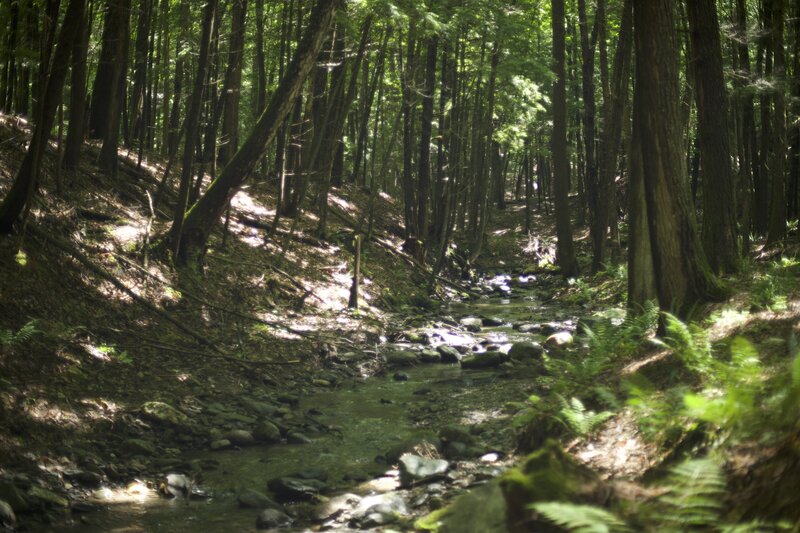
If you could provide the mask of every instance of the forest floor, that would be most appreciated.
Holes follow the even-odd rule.
[[[609,411],[579,431],[555,429],[547,424],[522,425],[515,440],[521,452],[548,437],[560,437],[569,453],[621,492],[622,483],[657,477],[680,459],[725,446],[730,490],[727,509],[737,509],[735,518],[798,518],[791,482],[800,472],[796,418],[781,421],[780,436],[765,445],[740,430],[755,413],[733,413],[734,421],[692,417],[679,409],[686,393],[716,387],[722,399],[737,383],[734,369],[728,382],[714,382],[708,369],[698,372],[676,354],[680,346],[621,336],[614,318],[624,306],[625,271],[616,267],[575,280],[560,280],[554,273],[554,244],[549,215],[536,210],[530,235],[523,231],[524,209],[518,202],[495,214],[484,253],[475,268],[483,277],[462,281],[460,268],[445,272],[454,280],[428,295],[428,273],[402,252],[400,207],[391,198],[348,187],[333,190],[327,240],[315,238],[316,216],[306,212],[291,234],[291,220],[283,220],[274,238],[268,229],[274,215],[275,186],[255,180],[234,198],[228,228],[215,231],[202,277],[176,271],[163,258],[146,256],[146,245],[167,231],[175,193],[168,188],[154,215],[152,207],[165,161],[152,157],[137,168],[136,154],[124,152],[118,175],[114,180],[97,170],[89,154],[75,173],[56,173],[54,150],[48,156],[40,189],[23,234],[0,238],[0,495],[32,529],[63,522],[65,506],[75,513],[96,509],[85,500],[98,485],[125,485],[139,478],[156,488],[163,473],[203,469],[185,458],[193,450],[248,445],[253,437],[236,431],[266,417],[277,422],[257,435],[260,442],[301,441],[332,430],[298,407],[302,398],[334,391],[350,382],[387,371],[386,343],[422,343],[431,316],[441,316],[451,330],[463,330],[458,317],[453,320],[447,302],[473,301],[470,292],[503,297],[496,276],[540,276],[541,288],[536,297],[568,311],[553,314],[554,328],[577,330],[576,316],[599,330],[564,349],[562,366],[548,366],[536,394],[550,399],[580,397],[585,404],[572,410],[585,419]],[[767,385],[786,374],[800,324],[797,248],[756,249],[745,273],[726,280],[733,290],[729,300],[698,310],[697,317],[716,357],[726,362],[735,337],[744,336],[756,347],[761,363],[757,378]],[[6,193],[22,156],[27,130],[17,119],[0,115],[0,196]],[[347,310],[352,271],[354,230],[364,230],[371,202],[375,211],[374,241],[363,250],[362,306],[357,310]],[[563,417],[563,406],[539,408],[520,397],[506,397],[509,421]],[[575,233],[585,272],[588,237],[583,229]],[[631,500],[653,498],[652,494],[626,484]],[[599,318],[611,320],[615,328],[603,329]],[[635,401],[638,393],[654,402]]]

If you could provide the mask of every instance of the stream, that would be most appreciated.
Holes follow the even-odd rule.
[[[78,517],[69,525],[47,527],[41,531],[121,532],[182,531],[210,532],[255,531],[259,509],[241,507],[236,499],[243,490],[252,489],[268,494],[267,481],[285,476],[321,481],[323,500],[352,493],[358,497],[331,510],[321,511],[318,502],[289,503],[283,508],[293,520],[279,531],[306,531],[310,527],[333,531],[378,530],[388,526],[364,517],[364,502],[374,501],[382,505],[401,505],[391,512],[411,518],[426,514],[461,492],[496,476],[512,463],[515,438],[509,414],[503,409],[505,402],[520,402],[536,391],[537,366],[511,360],[490,369],[462,369],[459,364],[429,363],[394,369],[301,398],[297,409],[331,431],[312,436],[310,444],[259,445],[219,451],[198,451],[186,454],[183,459],[207,464],[191,498],[165,498],[142,482],[119,488],[101,488],[89,499],[101,509]],[[398,340],[391,349],[416,351],[443,343],[469,353],[486,351],[486,347],[506,352],[513,342],[532,341],[543,342],[546,335],[535,326],[536,333],[520,333],[519,325],[548,323],[546,329],[574,330],[576,317],[566,315],[563,307],[550,308],[545,304],[551,284],[538,282],[533,276],[517,278],[497,276],[478,285],[486,295],[479,299],[452,303],[425,330],[428,346]],[[449,458],[448,473],[410,487],[401,487],[395,464],[390,462],[414,443],[439,443],[441,428],[456,425],[475,437],[472,456]],[[502,325],[480,327],[480,331],[470,333],[456,323],[463,317],[497,318]],[[397,523],[395,529],[407,529]]]

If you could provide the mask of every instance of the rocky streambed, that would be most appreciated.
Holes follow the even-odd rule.
[[[111,460],[76,451],[71,458],[54,459],[43,476],[19,474],[0,479],[0,501],[8,502],[9,525],[15,512],[28,531],[243,531],[273,529],[284,531],[325,530],[410,530],[414,520],[446,505],[457,495],[493,479],[513,463],[517,437],[510,421],[520,402],[537,391],[544,353],[556,353],[571,346],[578,316],[547,306],[552,285],[533,276],[496,276],[477,285],[484,297],[452,304],[435,318],[429,315],[407,320],[404,329],[373,349],[330,355],[327,369],[315,377],[304,391],[275,392],[270,387],[224,401],[199,395],[174,405],[157,401],[147,402],[131,413],[127,431],[115,437]],[[24,519],[32,511],[36,519]]]

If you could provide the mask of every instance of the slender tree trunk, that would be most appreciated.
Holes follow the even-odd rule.
[[[222,145],[219,151],[219,164],[225,166],[238,148],[239,124],[239,112],[244,44],[247,4],[247,0],[233,0],[232,4],[230,46],[228,57],[228,65],[225,76],[224,87],[224,108],[222,124]]]
[[[720,31],[715,0],[693,0],[686,3],[691,34],[692,60],[694,71],[694,90],[699,124],[697,138],[702,168],[703,207],[702,242],[711,267],[717,273],[723,272],[728,273],[737,271],[740,265],[734,181],[731,165],[731,153],[729,142],[728,100],[723,71]]]
[[[56,117],[56,110],[60,104],[64,84],[69,66],[69,60],[81,23],[85,7],[84,0],[70,0],[59,32],[51,70],[45,82],[44,98],[39,105],[31,142],[10,189],[0,205],[0,233],[9,234],[28,204],[35,190],[40,173],[43,155]]]
[[[70,89],[69,122],[65,144],[64,161],[65,168],[69,170],[77,168],[80,160],[80,152],[84,135],[87,88],[87,56],[91,22],[88,12],[84,14],[79,23],[78,32],[71,54],[71,84]]]
[[[608,94],[604,100],[603,117],[603,134],[600,139],[599,151],[597,215],[592,222],[595,227],[593,233],[597,238],[592,239],[593,251],[592,270],[597,273],[606,260],[607,230],[614,216],[615,194],[615,177],[624,117],[628,101],[633,25],[632,0],[626,0],[623,6],[622,17],[615,55],[613,70]]]
[[[430,150],[434,104],[435,80],[437,57],[438,37],[433,36],[428,38],[425,75],[425,83],[423,91],[422,112],[420,126],[420,152],[417,197],[417,227],[422,245],[416,250],[418,259],[423,262],[428,238],[429,214],[429,200],[431,189],[431,179]]]
[[[552,6],[553,49],[554,61],[553,68],[555,77],[552,100],[553,116],[553,129],[552,146],[556,211],[557,250],[556,259],[563,275],[568,277],[575,276],[578,272],[578,265],[575,257],[568,194],[568,167],[566,131],[567,125],[565,55],[565,32],[564,25],[565,19],[564,0],[551,0]]]
[[[142,129],[142,119],[144,100],[144,96],[147,80],[148,50],[148,40],[153,8],[153,0],[139,0],[137,33],[134,53],[133,86],[130,97],[129,110],[129,123],[128,127],[133,137],[139,137]]]
[[[198,65],[186,118],[186,131],[184,149],[182,160],[182,171],[178,195],[178,202],[175,209],[171,231],[171,240],[173,256],[177,257],[181,249],[181,241],[183,222],[192,181],[192,170],[195,152],[196,132],[198,128],[203,98],[204,84],[206,78],[209,58],[211,37],[214,31],[217,4],[216,0],[207,0],[203,14]]]
[[[403,122],[403,160],[402,183],[404,202],[404,211],[406,244],[409,245],[419,237],[416,227],[416,215],[415,210],[416,204],[414,194],[412,143],[413,127],[412,129],[415,100],[413,86],[414,80],[413,76],[415,59],[415,29],[413,23],[409,31],[406,46],[406,57],[405,62],[401,67],[401,79]],[[401,53],[399,59],[403,59]]]
[[[773,70],[775,78],[775,89],[773,99],[774,108],[772,117],[773,129],[771,157],[770,156],[771,192],[767,244],[775,243],[784,239],[787,231],[787,213],[785,189],[786,185],[785,169],[787,144],[785,89],[786,75],[784,45],[784,0],[771,0],[772,4],[771,15],[771,37],[774,63]]]
[[[230,200],[253,171],[257,163],[263,156],[294,103],[306,78],[313,68],[336,10],[343,0],[317,0],[309,19],[305,34],[269,103],[250,134],[217,179],[212,183],[206,192],[186,214],[183,225],[178,256],[178,264],[200,267],[210,233],[224,211]]]

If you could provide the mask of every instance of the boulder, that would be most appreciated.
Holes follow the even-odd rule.
[[[239,506],[244,508],[267,509],[281,509],[280,505],[264,494],[254,489],[246,489],[238,495],[237,499]]]
[[[437,459],[428,459],[414,454],[406,453],[399,458],[399,467],[401,484],[404,486],[409,486],[422,481],[435,479],[442,475],[448,470],[449,466],[448,461]]]
[[[273,423],[269,421],[260,421],[254,429],[252,434],[255,440],[261,443],[272,444],[281,442],[281,433],[279,428]]]
[[[442,357],[439,351],[430,349],[424,349],[420,354],[420,358],[422,362],[427,363],[437,363],[442,362]]]
[[[506,322],[502,318],[498,317],[482,317],[481,322],[482,326],[489,327],[496,327],[501,326]]]
[[[407,516],[409,512],[406,502],[401,496],[395,493],[385,493],[363,498],[354,512],[352,516],[354,522],[361,528],[368,528],[375,527],[391,523],[397,521],[400,517]]]
[[[211,442],[210,447],[211,451],[217,451],[227,449],[231,447],[232,445],[231,441],[224,439],[218,439]]]
[[[515,329],[521,333],[537,333],[541,332],[542,328],[540,324],[525,323],[527,324],[523,324],[515,325],[514,329]]]
[[[451,346],[445,345],[441,345],[437,347],[437,350],[440,355],[441,362],[446,363],[459,363],[463,357],[462,353],[457,349]]]
[[[0,499],[0,525],[3,525],[11,527],[16,523],[16,517],[11,505],[4,501]]]
[[[151,401],[143,404],[140,408],[141,415],[145,418],[151,421],[167,425],[180,426],[184,426],[188,424],[189,418],[183,413],[177,409],[166,403],[158,401]]]
[[[149,441],[143,439],[131,438],[124,441],[122,445],[122,450],[132,455],[153,456],[158,454],[156,446]]]
[[[360,502],[362,498],[360,496],[350,493],[346,493],[334,497],[318,505],[313,512],[313,518],[317,521],[323,521],[338,517],[340,515],[355,508]]]
[[[285,513],[279,510],[271,508],[267,508],[260,513],[256,520],[256,529],[274,529],[288,526],[292,523],[292,519]]]
[[[482,321],[480,318],[474,317],[467,317],[462,319],[458,322],[468,331],[473,332],[477,332],[481,331]]]
[[[545,341],[543,346],[549,350],[562,350],[573,343],[573,335],[569,332],[565,331],[561,331],[551,334]]]
[[[509,357],[519,360],[532,359],[541,359],[544,349],[542,345],[535,342],[525,341],[523,342],[517,342],[512,345],[508,353]]]
[[[273,479],[268,482],[268,487],[275,495],[279,501],[288,501],[307,500],[311,499],[323,489],[326,487],[325,483],[318,480],[310,480],[287,476]]]
[[[287,435],[287,442],[290,444],[311,444],[313,441],[309,438],[303,434],[298,432],[289,432]]]
[[[417,364],[419,360],[418,356],[415,352],[408,350],[397,350],[385,354],[384,357],[387,364],[392,367],[405,367]]]
[[[37,486],[32,486],[28,492],[28,497],[38,502],[45,507],[50,507],[69,508],[69,500],[65,497],[57,494],[47,489]]]
[[[16,513],[23,513],[29,511],[31,506],[29,499],[23,490],[10,482],[0,482],[0,500],[2,500],[9,504]]]
[[[255,439],[252,433],[246,430],[238,429],[229,431],[223,435],[223,439],[230,441],[233,445],[240,446],[246,446],[255,444]]]
[[[474,354],[465,356],[461,361],[462,368],[469,369],[496,368],[509,359],[508,355],[498,351],[489,352]]]

